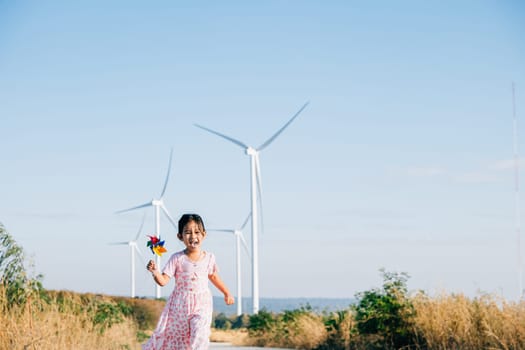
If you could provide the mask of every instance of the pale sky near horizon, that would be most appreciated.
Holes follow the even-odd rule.
[[[515,81],[520,153],[525,153],[525,5],[519,1],[268,1],[259,2],[24,1],[0,1],[0,221],[33,259],[36,272],[43,274],[45,288],[129,295],[129,252],[126,246],[111,246],[107,243],[132,239],[141,224],[142,210],[117,215],[113,212],[144,203],[161,194],[170,151],[173,147],[173,167],[165,198],[166,206],[176,220],[183,212],[199,212],[208,228],[238,227],[249,212],[249,158],[237,146],[193,126],[196,122],[257,147],[280,128],[308,100],[310,105],[261,155],[264,219],[264,232],[260,238],[261,297],[348,297],[381,284],[379,269],[408,272],[410,290],[462,292],[472,296],[484,291],[515,299],[518,291],[517,240],[515,225],[512,98],[511,83]],[[234,237],[210,232],[204,247],[216,254],[222,277],[234,292]],[[141,261],[137,265],[137,295],[151,296],[155,291]],[[170,254],[182,248],[165,218],[160,227]],[[149,259],[145,234],[153,232],[153,209],[149,210],[140,247]],[[244,295],[250,295],[249,262],[244,257]],[[525,209],[524,187],[519,196]]]

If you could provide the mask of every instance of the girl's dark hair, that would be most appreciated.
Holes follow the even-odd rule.
[[[189,223],[187,222],[193,221],[204,231],[205,231],[205,227],[202,218],[197,214],[183,214],[179,220],[178,223],[178,233],[182,235],[184,227]]]

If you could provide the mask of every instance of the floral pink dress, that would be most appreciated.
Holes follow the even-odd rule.
[[[162,271],[169,276],[174,276],[176,285],[167,302],[154,332],[148,342],[143,345],[142,350],[203,350],[208,349],[213,306],[211,293],[208,283],[208,276],[216,272],[217,268],[214,255],[208,252],[203,252],[204,256],[197,262],[192,261],[181,251],[172,255]]]

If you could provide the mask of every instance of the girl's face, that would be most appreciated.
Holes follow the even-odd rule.
[[[206,233],[195,221],[189,221],[184,227],[183,232],[178,234],[178,238],[182,241],[188,250],[196,250],[200,249],[201,245],[204,240]]]

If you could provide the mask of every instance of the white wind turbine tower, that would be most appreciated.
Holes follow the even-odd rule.
[[[134,210],[151,206],[155,207],[155,234],[158,238],[160,235],[160,215],[161,209],[171,223],[172,223],[176,229],[177,225],[169,213],[164,204],[163,199],[167,186],[170,174],[171,168],[173,149],[171,149],[169,161],[167,174],[163,188],[159,198],[157,199],[152,199],[151,201],[141,205],[126,209],[115,212],[118,213],[116,214]],[[161,298],[161,291],[160,286],[156,284],[156,298]],[[160,256],[156,256],[156,264],[159,269],[161,266],[161,261]]]
[[[251,215],[250,213],[240,228],[236,229],[210,229],[206,231],[211,232],[224,232],[231,233],[235,236],[236,240],[236,273],[237,295],[237,314],[238,316],[242,314],[242,293],[241,270],[241,244],[245,249],[249,257],[249,250],[242,231],[245,227]]]
[[[140,234],[141,234],[144,223],[145,222],[146,212],[145,212],[139,229],[134,239],[130,241],[109,243],[112,245],[128,245],[130,248],[130,252],[131,262],[130,266],[131,280],[131,298],[134,298],[136,296],[135,289],[135,252],[137,252],[143,263],[144,259],[140,250],[138,247],[137,242]]]
[[[515,99],[515,85],[512,81],[512,101],[513,123],[513,136],[514,155],[515,199],[515,227],[517,239],[517,253],[518,259],[517,263],[518,277],[518,301],[522,300],[525,295],[525,291],[523,288],[523,275],[522,264],[521,241],[521,226],[520,213],[521,211],[520,206],[519,183],[519,163],[518,140],[518,121],[516,116]]]
[[[272,136],[257,148],[251,147],[240,141],[213,130],[197,124],[195,126],[221,137],[239,146],[245,150],[246,154],[250,156],[251,192],[251,212],[252,218],[251,222],[252,240],[251,239],[252,247],[252,290],[253,312],[255,315],[259,310],[259,285],[258,262],[258,221],[259,209],[257,205],[257,191],[261,196],[261,181],[259,159],[259,153],[274,141],[284,130],[303,110],[308,105],[307,101],[299,110],[287,123]]]

